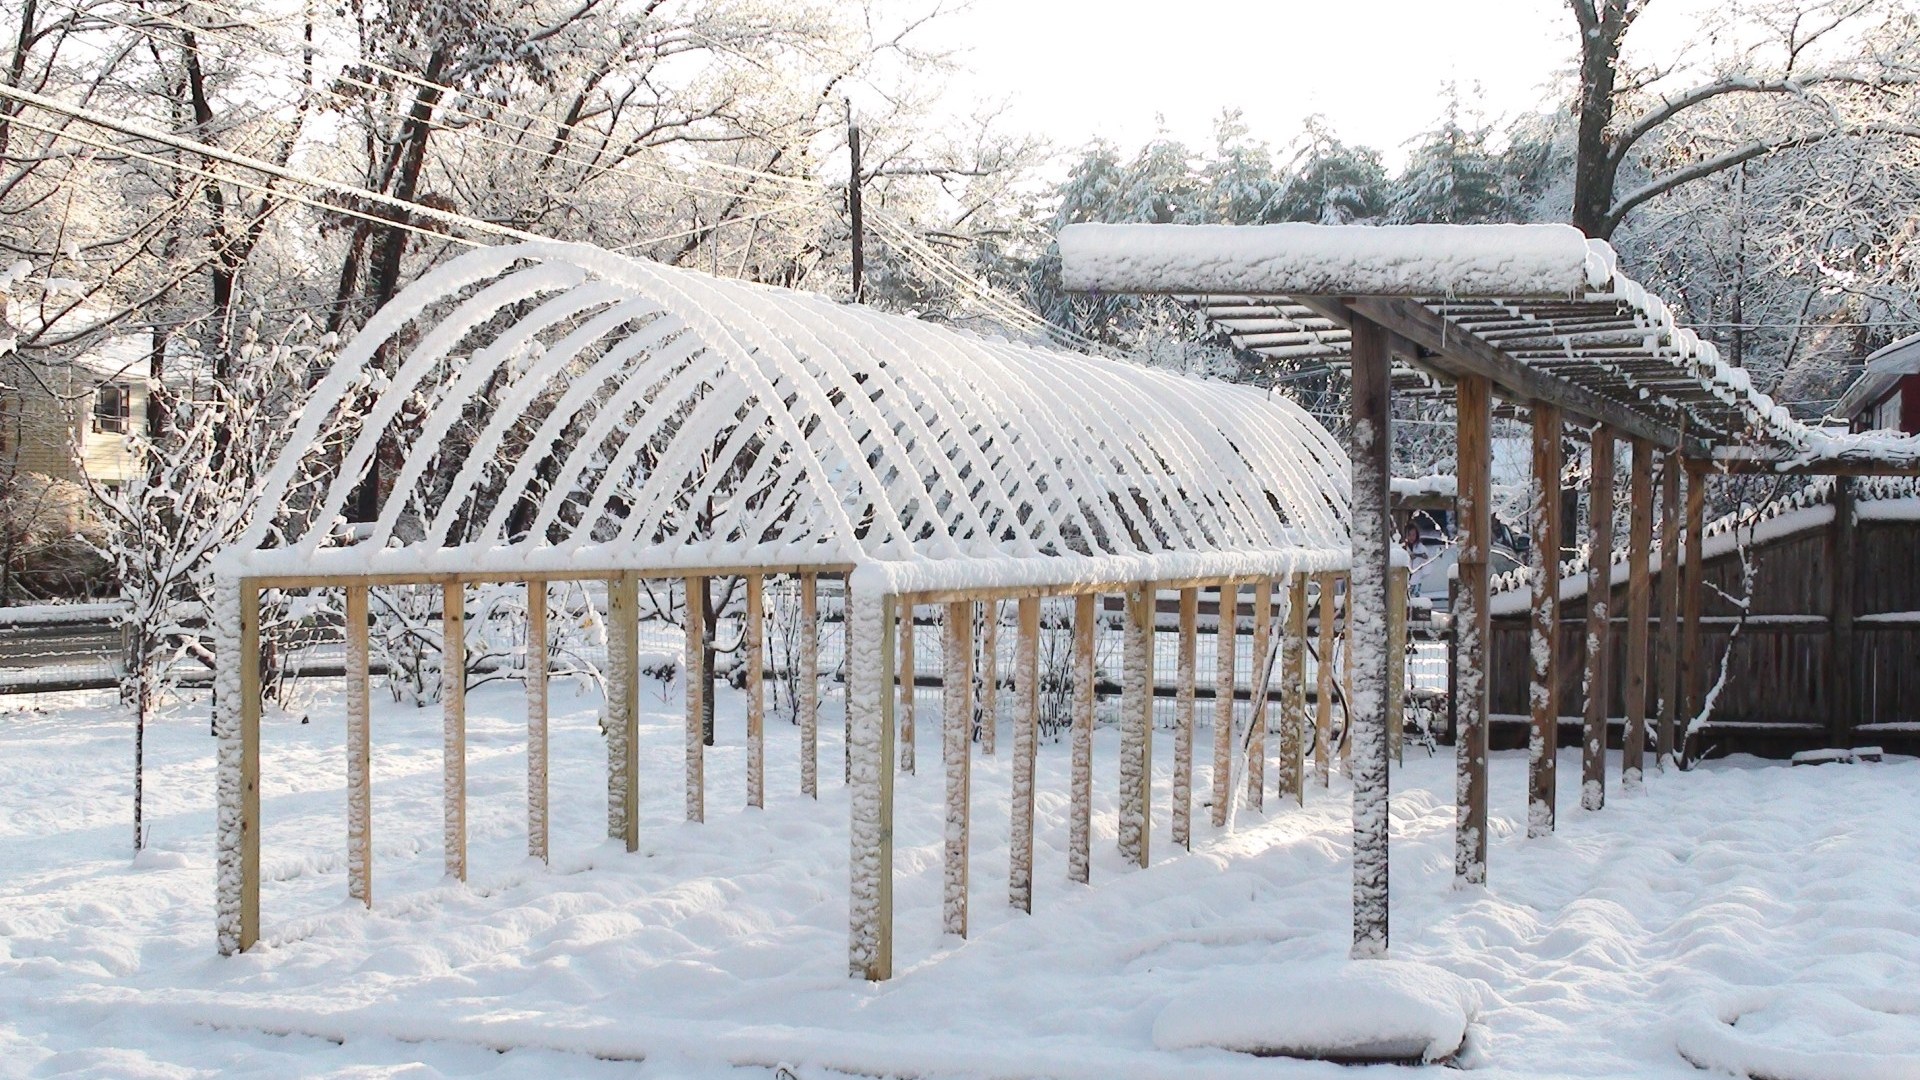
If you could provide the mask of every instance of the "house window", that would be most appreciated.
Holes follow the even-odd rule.
[[[93,431],[125,434],[128,430],[131,413],[131,384],[120,382],[102,384],[97,387],[94,406]]]
[[[1902,409],[1902,393],[1897,391],[1880,404],[1875,413],[1873,428],[1896,431],[1901,429]]]

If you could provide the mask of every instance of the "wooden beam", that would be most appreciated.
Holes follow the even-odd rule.
[[[800,622],[798,708],[801,731],[801,789],[804,796],[818,800],[818,721],[819,717],[818,674],[818,576],[814,574],[800,575]]]
[[[371,587],[408,585],[439,586],[453,581],[466,585],[522,583],[530,581],[565,582],[610,580],[621,573],[631,573],[638,579],[666,581],[690,578],[736,577],[748,574],[850,574],[852,564],[785,564],[713,566],[687,568],[661,565],[635,567],[625,570],[503,570],[499,571],[383,573],[333,572],[265,575],[248,579],[261,589],[342,588],[357,584]]]
[[[624,842],[627,852],[638,851],[639,794],[638,759],[639,670],[638,665],[638,576],[620,573],[609,582],[608,645],[609,668],[606,693],[608,698],[607,739],[609,759],[609,835]],[[683,673],[692,681],[698,660]]]
[[[1197,635],[1198,588],[1186,588],[1179,592],[1179,632],[1177,670],[1174,764],[1172,782],[1171,835],[1173,845],[1191,851],[1193,752]]]
[[[1268,695],[1271,679],[1269,661],[1272,639],[1273,584],[1270,578],[1254,584],[1254,619],[1251,646],[1249,731],[1247,746],[1247,798],[1252,809],[1262,809],[1264,805]]]
[[[684,759],[685,817],[690,822],[704,822],[705,686],[706,598],[703,580],[689,578],[685,583],[686,610],[685,673]]]
[[[1028,598],[1018,602],[1017,614],[1018,624],[1015,661],[1013,775],[1012,786],[1009,899],[1011,906],[1028,913],[1032,912],[1036,749],[1038,737],[1038,655],[1040,599]]]
[[[852,596],[845,610],[847,697],[852,723],[850,803],[852,846],[850,877],[849,960],[851,975],[871,981],[887,980],[892,975],[894,808],[893,761],[893,699],[894,609],[891,595],[863,594]]]
[[[1584,728],[1582,743],[1582,808],[1592,811],[1604,808],[1606,786],[1607,720],[1610,709],[1610,615],[1612,588],[1611,570],[1613,557],[1615,434],[1604,425],[1595,429],[1590,449],[1591,475],[1589,487],[1590,535],[1588,578]]]
[[[979,658],[979,685],[976,705],[979,715],[977,736],[982,756],[995,757],[1000,697],[1000,683],[998,667],[999,600],[989,600],[981,603],[981,632]]]
[[[897,638],[899,655],[897,666],[899,686],[898,749],[900,771],[912,776],[916,771],[916,691],[915,631],[914,622],[915,600],[914,596],[903,596],[896,599],[896,606],[899,613]]]
[[[445,871],[447,875],[462,881],[467,880],[466,767],[466,730],[464,700],[466,677],[464,586],[456,583],[442,586],[443,613],[442,668],[444,840]]]
[[[1680,656],[1683,707],[1681,717],[1683,732],[1703,708],[1705,659],[1701,654],[1700,624],[1704,589],[1704,510],[1706,490],[1706,470],[1690,460],[1687,465],[1686,525],[1682,612],[1682,636]],[[1682,744],[1677,750],[1683,764],[1690,758],[1690,747],[1683,735]]]
[[[943,648],[943,757],[946,804],[943,862],[943,926],[946,933],[965,937],[968,929],[968,879],[973,651],[974,604],[968,600],[946,605]]]
[[[1239,630],[1237,586],[1224,584],[1219,587],[1217,606],[1216,658],[1211,796],[1211,822],[1215,828],[1224,828],[1232,800],[1231,779]]]
[[[1737,475],[1868,477],[1874,476],[1903,477],[1920,476],[1920,460],[1882,461],[1843,458],[1811,461],[1748,456],[1739,448],[1722,447],[1713,452],[1712,463],[1715,471]]]
[[[1531,588],[1530,681],[1531,728],[1529,742],[1529,799],[1527,836],[1544,837],[1554,832],[1557,796],[1558,685],[1557,672],[1561,538],[1561,416],[1557,405],[1538,401],[1533,408],[1533,473],[1530,518],[1531,545],[1529,551]]]
[[[1625,729],[1623,737],[1622,788],[1630,792],[1641,788],[1647,733],[1647,701],[1651,591],[1649,566],[1654,508],[1652,467],[1653,445],[1637,438],[1631,444],[1630,521],[1628,568]]]
[[[1679,677],[1680,627],[1679,612],[1680,598],[1681,472],[1679,455],[1672,452],[1662,453],[1659,605],[1660,617],[1658,682],[1659,720],[1656,738],[1656,768],[1664,772],[1675,764],[1676,722],[1681,694]]]
[[[1408,602],[1410,589],[1410,566],[1393,566],[1389,578],[1388,632],[1387,733],[1390,756],[1396,764],[1403,763],[1404,718]]]
[[[1389,946],[1389,874],[1390,776],[1387,733],[1389,672],[1387,620],[1390,616],[1391,545],[1394,533],[1390,509],[1392,427],[1389,341],[1383,329],[1362,318],[1353,322],[1352,427],[1349,438],[1352,469],[1351,527],[1352,553],[1348,593],[1351,667],[1350,726],[1350,772],[1354,788],[1353,957],[1385,957]]]
[[[1831,747],[1851,747],[1859,702],[1855,689],[1854,631],[1858,549],[1853,484],[1848,477],[1835,478],[1832,500],[1833,518],[1829,531],[1830,555],[1827,563],[1832,568],[1829,619],[1829,691],[1828,740]]]
[[[1090,826],[1092,791],[1092,735],[1095,701],[1095,665],[1096,597],[1090,593],[1076,596],[1073,629],[1074,656],[1073,668],[1069,842],[1069,878],[1084,885],[1090,877]]]
[[[1299,806],[1304,804],[1304,735],[1306,722],[1304,664],[1307,604],[1306,578],[1305,574],[1294,574],[1289,580],[1287,623],[1282,641],[1281,663],[1282,667],[1282,724],[1277,772],[1277,793],[1280,801]]]
[[[1127,591],[1123,643],[1123,683],[1120,730],[1120,800],[1117,833],[1118,847],[1123,858],[1145,868],[1150,859],[1151,747],[1153,696],[1152,662],[1156,591],[1151,584]]]
[[[1491,489],[1491,382],[1483,376],[1467,376],[1456,384],[1457,438],[1458,545],[1457,578],[1453,604],[1456,797],[1455,887],[1484,885],[1488,874],[1488,732],[1489,555],[1492,542]]]
[[[764,730],[765,712],[764,673],[764,623],[763,576],[749,574],[746,578],[746,607],[743,645],[746,653],[747,735],[747,806],[762,808],[765,802]],[[885,691],[890,695],[893,689],[889,683]]]
[[[545,863],[550,861],[549,709],[548,694],[549,671],[548,585],[544,581],[527,583],[527,642],[523,676],[528,728],[527,796],[529,856]]]
[[[346,590],[344,620],[345,637],[346,743],[348,802],[348,896],[372,908],[372,861],[370,782],[370,655],[368,635],[368,588],[353,585]]]
[[[1321,787],[1325,790],[1330,784],[1331,761],[1332,706],[1335,668],[1333,654],[1335,638],[1336,604],[1335,585],[1340,576],[1336,572],[1318,575],[1319,601],[1318,649],[1316,667],[1316,732],[1314,756],[1316,776]]]

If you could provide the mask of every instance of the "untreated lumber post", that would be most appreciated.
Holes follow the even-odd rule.
[[[1172,781],[1171,834],[1173,845],[1191,850],[1193,749],[1197,636],[1198,589],[1190,587],[1180,590],[1175,732],[1175,757]]]
[[[1827,564],[1834,568],[1830,578],[1829,645],[1829,686],[1828,742],[1831,747],[1852,747],[1859,697],[1853,684],[1857,667],[1854,656],[1857,531],[1852,480],[1844,475],[1833,478],[1833,517],[1828,538],[1833,547]]]
[[[467,877],[466,776],[466,730],[464,701],[466,674],[464,587],[457,579],[442,584],[442,674],[444,845],[446,875],[465,881]]]
[[[1278,798],[1297,806],[1304,803],[1304,731],[1306,722],[1304,668],[1307,605],[1306,574],[1294,574],[1289,578],[1288,591],[1287,623],[1282,642],[1282,724],[1277,771]]]
[[[1488,856],[1488,793],[1489,693],[1487,679],[1489,631],[1489,557],[1492,540],[1491,491],[1491,382],[1483,376],[1465,376],[1457,383],[1457,502],[1459,550],[1453,608],[1454,662],[1453,673],[1456,768],[1456,816],[1455,887],[1486,884]]]
[[[1345,706],[1345,716],[1340,743],[1340,755],[1343,769],[1351,777],[1351,763],[1354,716],[1354,687],[1353,683],[1354,637],[1352,577],[1350,571],[1344,578],[1345,586],[1342,593],[1341,616],[1341,696]]]
[[[1690,459],[1686,464],[1687,475],[1685,556],[1684,563],[1686,572],[1683,584],[1681,661],[1682,701],[1680,744],[1676,751],[1683,763],[1692,755],[1687,731],[1704,709],[1704,658],[1701,654],[1700,625],[1704,588],[1704,513],[1706,490],[1706,467]]]
[[[1325,573],[1318,576],[1319,600],[1319,624],[1316,672],[1316,733],[1314,757],[1316,776],[1322,789],[1329,787],[1331,768],[1332,699],[1335,681],[1333,652],[1335,639],[1335,584],[1339,577],[1337,573]]]
[[[527,799],[529,856],[545,863],[550,859],[549,768],[549,681],[548,582],[543,580],[526,582],[527,643],[523,671],[528,730]]]
[[[1352,429],[1349,437],[1352,468],[1352,560],[1349,575],[1348,604],[1352,682],[1350,699],[1350,770],[1354,789],[1353,954],[1356,958],[1385,956],[1389,945],[1389,870],[1390,774],[1386,733],[1388,683],[1387,632],[1391,543],[1390,486],[1391,431],[1389,334],[1364,317],[1352,321]]]
[[[1151,742],[1154,687],[1152,669],[1156,592],[1152,583],[1143,583],[1128,589],[1125,595],[1125,627],[1123,641],[1123,680],[1119,766],[1120,800],[1117,832],[1118,848],[1124,858],[1144,868],[1150,861]]]
[[[849,747],[852,854],[850,873],[850,972],[855,977],[877,982],[891,977],[893,932],[894,752],[893,700],[894,599],[872,588],[851,595],[845,609],[847,690],[852,737]]]
[[[1605,803],[1607,730],[1610,707],[1610,653],[1615,432],[1604,425],[1596,425],[1592,430],[1591,449],[1589,572],[1588,576],[1584,727],[1582,743],[1582,808],[1591,811],[1602,809]]]
[[[819,708],[818,683],[818,574],[807,573],[800,576],[800,625],[798,693],[798,709],[801,732],[801,786],[803,795],[818,800],[818,730]]]
[[[220,737],[218,783],[220,805],[218,819],[219,857],[216,918],[220,952],[227,954],[245,951],[258,941],[260,926],[260,736],[261,704],[259,588],[245,579],[222,584],[218,596],[223,627],[236,626],[237,667],[223,670],[222,688],[230,695],[226,702],[216,702],[217,729]],[[227,672],[235,672],[232,682],[226,682]]]
[[[1530,684],[1531,730],[1529,740],[1529,795],[1527,836],[1544,837],[1554,832],[1556,812],[1559,693],[1557,675],[1561,536],[1561,420],[1559,408],[1544,401],[1532,405],[1533,463],[1530,522],[1532,540],[1529,552],[1531,587]]]
[[[689,822],[704,822],[705,676],[704,664],[705,618],[706,613],[701,578],[688,578],[685,583],[686,603],[685,721],[684,730],[685,815]]]
[[[996,755],[997,730],[999,711],[998,635],[1000,607],[997,599],[981,602],[982,622],[979,671],[980,675],[979,699],[975,703],[980,716],[978,735],[981,754],[990,757]]]
[[[348,856],[349,896],[372,908],[372,864],[370,778],[370,721],[369,716],[370,656],[368,636],[368,588],[363,585],[350,585],[345,591],[346,745],[348,800]]]
[[[1238,621],[1238,586],[1223,584],[1219,589],[1216,641],[1216,665],[1211,796],[1211,822],[1216,829],[1225,826],[1231,802],[1231,764],[1233,755],[1234,715],[1237,683]]]
[[[1091,594],[1076,596],[1073,624],[1073,661],[1069,843],[1069,879],[1084,884],[1090,880],[1090,827],[1092,792],[1092,735],[1095,699],[1095,637],[1097,622],[1097,597]]]
[[[899,684],[898,751],[900,771],[912,776],[916,770],[916,683],[914,617],[914,597],[902,595],[896,602],[898,613],[898,676]]]
[[[1038,737],[1038,651],[1040,600],[1032,596],[1019,598],[1017,606],[1018,624],[1015,661],[1014,740],[1010,851],[1010,905],[1028,913],[1032,910],[1036,748]]]
[[[638,850],[639,789],[638,756],[639,671],[638,666],[638,577],[631,573],[619,573],[609,581],[607,707],[605,727],[609,759],[609,835],[624,842],[629,853]],[[696,678],[698,650],[684,673],[689,680]],[[698,603],[689,603],[689,620],[694,619],[691,613]]]
[[[945,817],[943,859],[943,926],[946,933],[966,937],[968,925],[968,876],[973,653],[973,602],[963,601],[947,604],[944,626],[943,657],[943,764],[945,775]]]
[[[1395,763],[1403,763],[1404,715],[1408,604],[1411,566],[1396,565],[1391,568],[1388,613],[1388,639],[1387,728],[1390,755]]]
[[[1247,798],[1252,808],[1261,810],[1264,805],[1268,692],[1271,681],[1271,673],[1268,662],[1271,647],[1273,592],[1271,579],[1263,579],[1254,584],[1254,617],[1251,650],[1249,729],[1247,749]]]
[[[1630,528],[1628,559],[1627,631],[1625,687],[1626,699],[1621,779],[1623,790],[1636,791],[1642,784],[1647,736],[1647,696],[1651,586],[1648,572],[1653,520],[1652,466],[1653,446],[1647,440],[1635,438],[1631,443]]]
[[[1659,722],[1656,740],[1656,768],[1663,772],[1674,765],[1676,749],[1676,724],[1681,696],[1679,666],[1680,640],[1680,586],[1681,484],[1680,453],[1674,449],[1667,449],[1662,454],[1661,484],[1662,496],[1659,585],[1660,635],[1658,682]]]
[[[746,607],[743,645],[746,653],[747,739],[747,806],[763,808],[765,799],[764,736],[765,702],[764,698],[763,575],[753,574],[746,577]]]

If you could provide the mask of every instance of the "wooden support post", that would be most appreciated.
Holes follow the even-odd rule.
[[[1682,609],[1681,676],[1682,683],[1681,742],[1676,751],[1684,764],[1691,756],[1690,740],[1684,734],[1704,708],[1705,664],[1701,652],[1700,629],[1704,588],[1704,562],[1703,541],[1706,476],[1705,468],[1694,461],[1687,461],[1686,524]]]
[[[851,835],[849,956],[851,976],[877,982],[892,977],[894,826],[894,743],[893,690],[894,621],[893,598],[877,592],[851,596],[845,610],[847,693],[852,735],[849,745]]]
[[[912,596],[901,596],[895,603],[899,612],[897,641],[899,655],[897,664],[899,685],[898,750],[900,771],[912,776],[916,770],[916,684],[914,620],[914,605]]]
[[[260,839],[262,823],[260,805],[260,731],[262,704],[259,590],[244,579],[239,584],[238,620],[239,624],[238,735],[238,873],[240,886],[237,907],[231,914],[231,927],[222,919],[223,947],[231,932],[234,951],[243,952],[258,941],[260,926]]]
[[[1532,405],[1533,449],[1529,563],[1531,587],[1530,682],[1529,794],[1527,836],[1545,837],[1554,831],[1556,814],[1559,694],[1557,676],[1561,534],[1561,419],[1558,407],[1538,401]]]
[[[746,577],[746,606],[743,644],[746,652],[747,738],[747,806],[763,809],[765,800],[764,733],[765,708],[764,695],[764,622],[763,575],[753,574]]]
[[[1656,739],[1656,768],[1663,772],[1674,765],[1676,750],[1676,725],[1681,694],[1679,679],[1681,570],[1680,561],[1681,509],[1681,482],[1680,455],[1676,449],[1663,452],[1661,475],[1662,499],[1659,584],[1660,636],[1658,685],[1659,723]]]
[[[1582,744],[1582,808],[1592,811],[1604,808],[1606,784],[1607,724],[1611,704],[1610,681],[1612,562],[1613,555],[1615,434],[1610,428],[1596,424],[1591,440],[1590,531],[1587,602],[1587,658],[1584,686],[1584,726]]]
[[[1254,618],[1251,651],[1249,734],[1247,750],[1247,797],[1253,809],[1262,809],[1264,805],[1268,693],[1271,682],[1269,655],[1271,650],[1273,589],[1271,579],[1264,579],[1256,583],[1254,591]]]
[[[1345,704],[1345,716],[1340,743],[1340,754],[1343,770],[1351,776],[1351,763],[1354,717],[1353,661],[1354,657],[1352,576],[1343,575],[1344,587],[1340,611],[1341,623],[1341,671],[1340,675],[1342,699]]]
[[[1392,525],[1390,495],[1392,420],[1390,405],[1390,336],[1383,328],[1361,317],[1351,324],[1352,429],[1349,437],[1352,472],[1351,560],[1348,597],[1351,684],[1349,702],[1350,773],[1353,785],[1353,957],[1385,957],[1389,946],[1389,878],[1390,774],[1387,736],[1389,668],[1388,658]]]
[[[629,853],[638,850],[639,789],[638,756],[639,671],[638,666],[638,577],[632,573],[620,573],[609,580],[607,708],[605,728],[609,757],[609,835],[624,842]],[[697,681],[698,657],[697,637],[689,637],[690,659],[683,673],[691,685]],[[698,607],[689,590],[689,622],[698,619],[693,613]]]
[[[1278,798],[1298,806],[1304,804],[1304,738],[1306,721],[1304,667],[1307,603],[1306,574],[1295,574],[1289,580],[1287,623],[1282,641],[1282,724],[1277,772]]]
[[[689,577],[685,580],[686,608],[684,758],[685,816],[689,822],[704,822],[705,672],[706,605],[703,600],[705,579]]]
[[[1405,680],[1406,676],[1406,651],[1408,632],[1407,613],[1410,584],[1410,566],[1393,566],[1390,576],[1388,619],[1389,638],[1388,642],[1387,729],[1390,756],[1397,763],[1403,762]]]
[[[818,662],[819,644],[818,575],[809,573],[800,576],[800,625],[798,695],[798,710],[801,729],[801,789],[804,796],[818,800],[818,723],[819,719]]]
[[[527,641],[523,677],[528,727],[527,798],[529,856],[544,863],[550,861],[549,766],[549,718],[548,685],[549,680],[548,585],[545,580],[527,582]]]
[[[1013,781],[1012,786],[1009,901],[1012,906],[1030,913],[1032,905],[1036,751],[1038,736],[1038,652],[1040,601],[1037,597],[1022,597],[1017,604],[1018,627],[1015,662],[1014,743]]]
[[[851,785],[853,778],[853,761],[852,757],[853,725],[852,699],[844,691],[846,685],[843,681],[844,728],[843,743],[843,783]],[[846,636],[850,615],[855,598],[851,575],[842,577],[842,611],[843,643],[850,643],[851,639]],[[843,661],[843,672],[847,669]]]
[[[1120,798],[1117,840],[1122,857],[1144,868],[1150,859],[1151,742],[1153,703],[1152,649],[1155,613],[1156,590],[1150,582],[1133,587],[1126,591],[1119,771]]]
[[[1456,758],[1456,814],[1455,887],[1484,885],[1487,878],[1488,848],[1488,794],[1489,693],[1487,675],[1490,624],[1488,564],[1492,541],[1491,488],[1491,382],[1483,376],[1466,376],[1457,383],[1457,501],[1459,557],[1453,607],[1454,664],[1452,670]]]
[[[1198,588],[1180,589],[1179,629],[1175,734],[1175,758],[1172,782],[1171,834],[1172,844],[1191,850],[1192,785],[1197,632]]]
[[[1231,768],[1233,749],[1235,696],[1237,687],[1238,618],[1238,586],[1222,585],[1219,590],[1216,642],[1216,665],[1211,813],[1211,822],[1216,829],[1225,826],[1231,802]]]
[[[980,643],[980,679],[979,698],[976,705],[980,715],[978,733],[981,753],[985,756],[995,756],[999,713],[998,632],[1000,605],[996,599],[982,602],[982,631]]]
[[[946,933],[966,937],[968,926],[968,879],[973,653],[974,603],[964,601],[947,604],[944,630],[943,715],[943,762],[945,774],[946,816],[944,834],[943,897],[943,926]]]
[[[1831,747],[1852,747],[1860,700],[1853,682],[1857,668],[1854,655],[1855,621],[1855,598],[1857,574],[1857,529],[1853,483],[1850,477],[1838,476],[1833,479],[1832,503],[1834,515],[1829,536],[1832,549],[1828,564],[1832,567],[1829,621],[1830,632],[1828,741]]]
[[[368,589],[364,586],[349,586],[345,591],[344,625],[346,642],[345,661],[347,730],[346,737],[348,811],[348,854],[349,896],[372,908],[371,882],[372,864],[370,781],[370,721],[369,716],[370,656],[368,636]]]
[[[445,873],[461,881],[467,880],[466,779],[466,731],[464,701],[466,673],[464,586],[456,581],[442,585],[443,610],[442,669],[444,837]]]
[[[1651,585],[1649,577],[1649,555],[1652,544],[1653,507],[1652,444],[1643,439],[1633,439],[1631,446],[1630,503],[1630,532],[1628,558],[1627,633],[1625,685],[1626,702],[1621,780],[1624,791],[1636,791],[1642,784],[1647,733],[1647,705]]]
[[[1073,666],[1069,843],[1069,879],[1084,884],[1090,880],[1090,827],[1092,792],[1092,734],[1095,700],[1095,638],[1097,623],[1097,596],[1084,594],[1076,597],[1073,630],[1074,653]]]
[[[1335,572],[1318,575],[1319,599],[1319,624],[1316,672],[1316,707],[1315,772],[1320,786],[1324,789],[1329,786],[1331,769],[1331,744],[1335,662],[1334,653],[1336,610],[1335,582],[1340,578]]]

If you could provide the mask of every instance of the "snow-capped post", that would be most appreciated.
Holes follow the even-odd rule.
[[[1659,721],[1656,738],[1656,768],[1663,772],[1674,765],[1679,693],[1679,631],[1681,500],[1680,454],[1676,448],[1663,451],[1661,473],[1661,521],[1659,597],[1660,622],[1658,679]]]
[[[1533,464],[1529,503],[1530,544],[1528,558],[1531,585],[1530,676],[1529,794],[1527,836],[1548,836],[1554,831],[1557,799],[1558,688],[1557,673],[1559,607],[1562,439],[1560,408],[1547,402],[1532,403]]]
[[[1152,649],[1155,618],[1156,589],[1149,583],[1130,588],[1125,594],[1125,625],[1123,639],[1123,677],[1119,769],[1120,799],[1117,832],[1118,847],[1122,857],[1144,868],[1150,861],[1151,742],[1153,703]]]
[[[1251,645],[1249,732],[1247,747],[1247,800],[1254,810],[1264,806],[1268,693],[1271,682],[1270,658],[1272,630],[1273,584],[1271,579],[1260,579],[1254,589],[1254,618]]]
[[[747,714],[747,805],[756,808],[764,807],[765,796],[764,741],[764,624],[763,575],[747,575],[744,638],[747,665],[746,678]]]
[[[898,652],[897,669],[899,685],[898,720],[898,766],[901,772],[912,775],[916,772],[915,740],[916,736],[916,683],[914,621],[914,605],[912,596],[903,596],[896,599],[898,615],[897,644]]]
[[[965,937],[968,929],[968,876],[970,797],[970,730],[972,722],[973,622],[975,605],[967,600],[946,604],[943,649],[943,766],[945,774],[945,817],[943,855],[943,931]]]
[[[1681,711],[1689,726],[1703,707],[1705,691],[1705,658],[1701,655],[1700,626],[1704,587],[1704,519],[1706,488],[1706,467],[1693,460],[1685,461],[1687,479],[1685,499],[1686,524],[1685,529],[1681,610],[1682,614],[1682,636],[1680,654],[1680,691]],[[1682,767],[1690,762],[1690,746],[1680,744],[1675,751]]]
[[[608,803],[609,837],[625,841],[628,851],[638,850],[637,725],[639,702],[637,577],[621,572],[608,579],[608,608],[605,731],[608,753]],[[683,665],[683,677],[695,681],[692,668]]]
[[[464,585],[457,579],[442,583],[442,675],[444,850],[446,875],[462,881],[467,879],[466,760],[465,685],[466,667]]]
[[[1219,590],[1216,642],[1216,669],[1211,821],[1215,828],[1225,827],[1231,799],[1231,769],[1234,727],[1234,703],[1237,681],[1238,619],[1238,591],[1236,586],[1222,585]]]
[[[998,600],[989,600],[981,603],[981,632],[979,642],[979,684],[976,692],[977,732],[981,753],[985,756],[995,756],[999,710],[998,634],[1000,607]]]
[[[1193,738],[1197,633],[1198,588],[1180,589],[1175,732],[1175,758],[1172,782],[1171,831],[1172,843],[1184,849],[1191,850]]]
[[[876,586],[849,590],[846,608],[846,655],[848,711],[852,721],[850,804],[850,974],[874,982],[889,979],[892,971],[894,746],[893,703],[894,600]]]
[[[1289,579],[1286,627],[1282,641],[1282,724],[1277,772],[1277,795],[1282,802],[1290,801],[1297,806],[1304,804],[1304,729],[1306,724],[1304,666],[1307,602],[1305,574],[1295,574]]]
[[[216,825],[217,845],[216,915],[217,945],[223,956],[243,952],[257,941],[259,932],[260,849],[259,752],[261,704],[259,641],[259,592],[252,582],[222,575],[217,582],[212,626],[216,637],[216,671],[214,726],[218,741],[216,783],[218,809]]]
[[[1336,610],[1335,582],[1339,579],[1338,573],[1325,573],[1318,576],[1318,650],[1316,660],[1316,733],[1314,753],[1316,776],[1321,787],[1326,790],[1330,783],[1331,757],[1332,711],[1334,691],[1334,654]]]
[[[1090,880],[1090,826],[1092,791],[1092,735],[1095,699],[1095,637],[1097,622],[1097,597],[1091,593],[1075,596],[1073,678],[1068,872],[1070,880],[1085,884]]]
[[[1485,376],[1466,376],[1456,383],[1458,570],[1453,609],[1456,772],[1456,887],[1485,884],[1487,874],[1489,694],[1486,673],[1490,624],[1488,563],[1492,536],[1491,495],[1491,383]]]
[[[344,628],[345,632],[346,758],[348,805],[348,896],[372,907],[371,875],[372,859],[370,804],[370,776],[368,590],[364,585],[349,585],[345,591]]]
[[[1038,655],[1040,600],[1036,597],[1023,597],[1018,600],[1013,722],[1014,750],[1010,820],[1010,905],[1030,914],[1032,905],[1036,749],[1038,736]]]
[[[685,798],[685,817],[690,822],[704,822],[705,675],[704,671],[705,609],[701,579],[690,577],[685,580],[685,658],[683,664],[685,695],[684,748]],[[623,644],[627,633],[635,633],[637,654],[637,626],[634,631],[623,631]]]
[[[798,682],[799,699],[798,708],[801,731],[801,779],[802,795],[818,800],[818,725],[819,713],[818,668],[818,574],[807,573],[800,576],[800,632],[799,659],[801,670]]]
[[[1349,704],[1354,834],[1353,957],[1384,957],[1389,946],[1389,763],[1386,733],[1387,718],[1390,545],[1393,532],[1390,510],[1391,413],[1390,404],[1390,340],[1387,331],[1365,318],[1352,321],[1352,430],[1350,436],[1352,479],[1351,521],[1352,553],[1348,583],[1349,642],[1352,671]]]
[[[1388,642],[1387,729],[1390,755],[1396,764],[1403,763],[1404,714],[1404,697],[1406,671],[1407,621],[1411,567],[1395,561],[1390,574],[1388,618],[1389,638]]]
[[[1853,747],[1853,732],[1859,700],[1855,692],[1856,666],[1854,654],[1856,569],[1858,558],[1857,527],[1853,481],[1847,476],[1834,476],[1831,496],[1833,515],[1828,538],[1832,548],[1827,564],[1833,567],[1829,616],[1831,643],[1829,714],[1827,721],[1829,746]]]
[[[1584,720],[1582,744],[1582,808],[1591,811],[1602,809],[1605,803],[1606,775],[1607,723],[1610,710],[1610,632],[1614,514],[1615,432],[1605,425],[1594,425],[1590,449],[1591,475],[1589,486],[1590,528],[1588,570]]]
[[[1652,465],[1653,444],[1637,437],[1631,443],[1630,504],[1630,532],[1628,558],[1627,631],[1625,689],[1626,698],[1621,780],[1623,791],[1637,790],[1642,784],[1647,733],[1647,696],[1651,586],[1648,573],[1653,521]]]
[[[549,861],[550,820],[549,805],[548,683],[549,679],[547,581],[528,581],[526,602],[527,640],[523,676],[528,728],[527,795],[529,856],[544,863]]]

